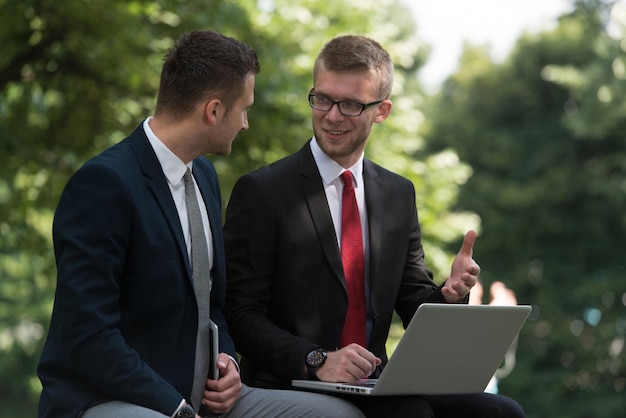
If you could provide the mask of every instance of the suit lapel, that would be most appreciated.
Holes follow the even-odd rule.
[[[369,274],[370,300],[373,318],[379,317],[386,308],[388,301],[395,296],[389,294],[388,280],[396,280],[396,278],[390,278],[387,273],[385,253],[396,251],[396,243],[386,240],[389,225],[385,222],[387,218],[393,217],[394,202],[385,193],[386,188],[385,176],[380,175],[378,166],[368,160],[364,160],[364,175],[365,199],[368,213],[369,243]],[[381,338],[386,338],[381,329],[375,326],[373,330],[372,341]]]
[[[316,230],[319,237],[324,253],[337,277],[345,288],[345,281],[342,264],[335,231],[327,201],[319,172],[310,149],[309,141],[298,153],[298,161],[305,198]]]
[[[376,279],[379,275],[378,274],[382,249],[382,239],[383,235],[382,231],[384,215],[384,200],[382,197],[382,188],[374,164],[368,160],[364,160],[363,176],[365,189],[365,199],[368,216],[369,240],[369,270],[370,284],[372,291],[372,295],[376,293],[374,289],[377,284]]]
[[[162,212],[176,241],[182,259],[186,261],[185,266],[188,276],[191,277],[191,269],[187,255],[187,251],[177,210],[173,201],[168,184],[160,164],[141,125],[130,135],[129,140],[138,162],[146,178],[147,186],[152,192],[158,205]]]

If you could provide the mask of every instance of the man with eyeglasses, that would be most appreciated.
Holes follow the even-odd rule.
[[[385,347],[394,309],[406,326],[422,302],[465,303],[480,271],[471,254],[477,233],[470,231],[452,265],[451,273],[442,286],[436,286],[425,264],[412,182],[364,158],[364,152],[373,124],[382,122],[390,115],[393,66],[389,55],[376,41],[360,36],[340,36],[327,43],[316,59],[313,71],[313,87],[309,93],[314,137],[297,153],[245,175],[236,182],[227,210],[224,232],[228,279],[226,313],[232,335],[240,354],[243,380],[249,385],[270,388],[288,388],[292,379],[308,378],[331,382],[353,382],[369,376],[377,378],[387,361]],[[361,397],[357,395],[343,395],[370,417],[524,417],[523,409],[513,399],[491,394],[445,396]]]

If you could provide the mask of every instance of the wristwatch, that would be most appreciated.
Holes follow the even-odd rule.
[[[312,351],[307,355],[306,360],[306,364],[308,372],[309,378],[313,380],[318,380],[316,373],[319,368],[324,364],[327,358],[327,352],[321,348]]]
[[[187,404],[182,408],[175,414],[174,418],[195,418],[196,414],[194,410],[191,406]]]

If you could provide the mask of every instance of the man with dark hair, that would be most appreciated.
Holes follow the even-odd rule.
[[[38,417],[130,418],[196,417],[216,414],[227,417],[343,416],[362,417],[359,410],[347,402],[311,394],[253,389],[241,384],[236,355],[223,312],[225,296],[225,258],[223,249],[220,190],[214,166],[203,154],[228,155],[237,132],[248,129],[247,110],[253,105],[255,77],[260,68],[255,52],[246,44],[211,31],[195,31],[182,35],[169,52],[163,66],[155,113],[124,140],[85,163],[68,181],[54,216],[53,235],[58,277],[51,325],[37,372],[43,385]],[[211,353],[211,326],[218,325],[219,352]]]
[[[354,382],[369,376],[378,377],[387,360],[385,345],[395,309],[406,328],[420,304],[425,302],[465,303],[481,269],[471,256],[477,232],[469,231],[452,265],[451,274],[441,286],[436,286],[425,264],[413,186],[410,181],[379,166],[363,156],[373,123],[382,123],[390,115],[393,68],[390,56],[376,41],[360,36],[341,36],[330,41],[317,56],[313,71],[313,87],[308,94],[314,136],[299,152],[244,176],[236,183],[228,205],[224,230],[228,284],[226,309],[231,332],[242,358],[243,381],[253,386],[272,388],[288,388],[292,379],[317,379],[330,382]],[[517,418],[525,415],[516,401],[505,397],[482,393],[473,395],[372,397],[345,396],[369,417],[482,417]],[[458,347],[458,355],[463,357],[463,347]]]

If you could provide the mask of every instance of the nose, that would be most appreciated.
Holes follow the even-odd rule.
[[[243,131],[247,131],[249,128],[249,124],[247,116],[247,114],[244,114],[243,122],[241,130]]]
[[[326,118],[332,120],[341,120],[345,118],[345,117],[339,110],[339,106],[337,103],[333,103],[333,104],[330,109],[326,112]]]

